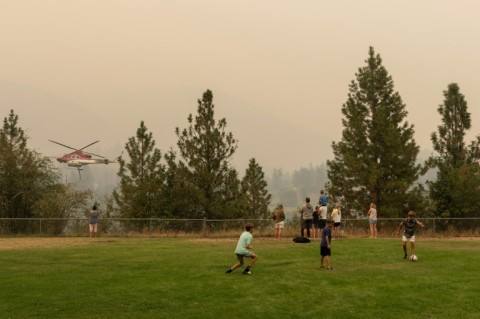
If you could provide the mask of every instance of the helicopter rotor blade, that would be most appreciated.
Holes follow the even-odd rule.
[[[83,151],[86,148],[90,146],[99,142],[99,140],[98,140],[87,145],[80,149],[74,148],[70,146],[63,144],[52,140],[48,140],[51,142],[67,148],[76,151],[82,151],[87,154],[89,154],[95,156],[102,157],[100,158],[105,158],[105,157],[100,155],[85,151]]]
[[[74,148],[63,144],[52,140],[48,140],[51,142],[59,145],[70,149],[76,151],[78,150]]]
[[[79,149],[79,151],[81,151],[90,146],[99,142],[99,140],[98,140],[94,142],[89,144],[88,145],[83,147],[84,148]],[[96,154],[91,154],[94,155]],[[97,154],[96,156],[98,156]]]
[[[90,146],[99,142],[99,140],[96,141],[91,143],[86,146],[82,147],[84,148],[79,149],[79,151],[82,151],[85,153],[95,156],[102,157],[100,158],[105,158],[105,157],[100,155],[85,151],[83,151],[86,148]]]

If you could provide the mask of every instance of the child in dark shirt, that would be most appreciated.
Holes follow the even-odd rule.
[[[321,257],[320,262],[320,268],[324,268],[324,259],[326,266],[326,270],[334,270],[331,266],[331,246],[332,234],[332,230],[334,223],[333,219],[329,218],[327,221],[327,225],[323,230],[322,234],[322,238],[320,248],[320,253]]]

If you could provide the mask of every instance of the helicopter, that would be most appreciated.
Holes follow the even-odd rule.
[[[102,164],[117,163],[121,160],[121,155],[114,160],[110,160],[100,155],[89,152],[84,151],[86,148],[99,142],[98,140],[87,145],[79,149],[74,148],[70,146],[57,142],[58,141],[48,140],[51,142],[75,151],[56,158],[58,162],[67,164],[67,166],[77,168],[79,175],[80,180],[81,178],[80,170],[83,170],[83,166],[93,164]],[[93,158],[92,156],[100,157],[98,158]]]

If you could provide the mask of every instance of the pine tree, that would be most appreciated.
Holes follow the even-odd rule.
[[[178,218],[198,218],[202,217],[197,213],[203,209],[196,199],[201,197],[200,191],[195,186],[187,173],[188,171],[183,162],[178,162],[176,153],[172,149],[164,155],[167,163],[165,183],[165,198],[168,198],[166,211],[172,216]]]
[[[165,168],[161,162],[162,156],[160,150],[155,147],[155,143],[151,131],[150,133],[142,120],[140,126],[137,130],[135,137],[131,137],[126,144],[125,148],[130,159],[128,163],[122,158],[119,162],[120,166],[118,174],[120,178],[120,184],[113,194],[115,201],[119,207],[121,216],[129,218],[146,218],[161,216],[164,204],[162,194],[165,177]]]
[[[342,107],[342,123],[344,127],[341,141],[332,143],[334,159],[326,162],[329,168],[328,175],[331,185],[329,192],[333,201],[341,201],[346,211],[351,210],[362,212],[366,211],[370,202],[375,202],[380,213],[385,217],[396,217],[403,216],[404,208],[408,204],[409,190],[417,179],[421,168],[415,163],[419,150],[413,138],[414,132],[413,126],[405,121],[407,112],[400,96],[394,89],[394,84],[392,78],[382,64],[381,55],[375,55],[374,49],[370,47],[366,66],[359,69],[356,75],[356,81],[351,82],[347,100]]]
[[[429,182],[430,190],[430,195],[435,204],[436,215],[446,217],[472,217],[480,213],[480,205],[477,200],[480,195],[480,171],[478,161],[479,137],[467,147],[464,140],[466,132],[471,128],[471,120],[467,102],[457,83],[448,84],[447,90],[443,92],[445,101],[437,109],[442,118],[442,125],[438,125],[438,133],[432,133],[431,138],[434,150],[439,154],[430,158],[427,165],[438,168],[436,181]]]
[[[239,183],[235,169],[231,167],[230,161],[237,147],[237,143],[231,132],[225,132],[227,123],[225,119],[215,120],[214,114],[213,93],[208,89],[203,95],[202,99],[198,101],[197,114],[194,119],[191,113],[188,117],[189,127],[181,131],[177,126],[176,131],[178,138],[177,144],[180,154],[180,161],[177,166],[178,171],[184,184],[188,186],[191,193],[188,194],[190,200],[195,202],[196,210],[191,212],[191,217],[202,218],[224,218],[226,214],[235,213],[228,210],[232,208],[231,203],[235,201],[237,196]]]
[[[443,92],[445,98],[443,104],[438,107],[438,112],[442,118],[442,125],[438,126],[438,133],[432,133],[431,138],[434,150],[440,155],[436,157],[431,157],[432,164],[439,166],[443,165],[453,168],[459,167],[466,163],[470,163],[477,160],[478,142],[479,138],[468,147],[466,145],[464,139],[466,133],[471,127],[471,119],[468,110],[468,106],[464,96],[460,91],[458,84],[454,83],[448,85],[447,90]]]
[[[241,182],[238,176],[238,172],[233,168],[228,170],[225,181],[224,193],[222,197],[222,218],[244,218],[245,216],[244,205],[243,205],[245,197],[241,189]]]
[[[245,210],[246,218],[253,218],[257,219],[262,218],[267,218],[269,214],[268,206],[270,205],[271,195],[267,189],[267,183],[265,180],[265,175],[261,167],[253,157],[249,162],[249,166],[246,170],[245,175],[241,182],[242,192],[245,196],[246,204]]]

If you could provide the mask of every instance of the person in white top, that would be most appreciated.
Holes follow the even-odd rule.
[[[377,230],[376,226],[377,222],[377,212],[375,203],[371,203],[370,206],[370,208],[367,214],[369,219],[370,231],[370,238],[376,238],[377,236]]]
[[[334,208],[331,214],[331,218],[333,219],[334,223],[333,234],[333,238],[339,239],[339,232],[341,221],[341,217],[340,204],[338,203],[336,203]]]

